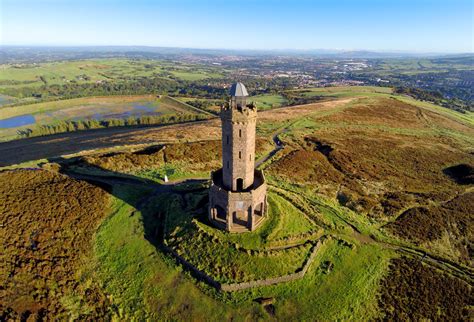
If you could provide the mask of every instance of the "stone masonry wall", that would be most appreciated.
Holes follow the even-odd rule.
[[[194,276],[212,286],[223,291],[230,292],[256,287],[268,286],[280,283],[287,282],[303,278],[315,258],[318,251],[324,242],[319,239],[313,248],[309,257],[303,267],[298,271],[294,273],[272,278],[247,282],[226,284],[222,284],[216,281],[211,277],[198,269],[177,253],[172,249],[164,245],[163,246],[166,250],[176,258],[178,262],[191,272]]]
[[[240,111],[234,108],[221,111],[222,129],[223,169],[223,180],[225,187],[233,191],[237,191],[237,178],[243,179],[243,189],[247,188],[253,184],[254,178],[255,151],[256,129],[256,110],[248,108],[244,108]]]

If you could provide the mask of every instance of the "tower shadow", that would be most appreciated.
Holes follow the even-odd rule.
[[[157,248],[163,251],[166,230],[172,231],[175,226],[189,225],[194,217],[208,225],[206,215],[208,202],[207,194],[202,193],[208,190],[205,185],[209,180],[187,179],[168,184],[161,184],[152,180],[130,174],[109,170],[90,163],[81,157],[67,159],[59,157],[47,159],[52,163],[57,165],[53,170],[75,180],[84,181],[101,189],[118,199],[123,201],[141,213],[143,222],[145,239]],[[165,200],[169,198],[176,198],[183,209],[190,212],[183,216],[166,221],[167,209],[162,205],[158,205],[153,201],[157,199]],[[194,205],[189,205],[188,201],[194,194],[205,195]],[[169,227],[164,227],[167,222]]]

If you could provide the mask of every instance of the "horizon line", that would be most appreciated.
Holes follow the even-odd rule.
[[[197,50],[235,51],[271,52],[315,52],[319,51],[324,52],[342,53],[353,52],[364,52],[386,54],[405,54],[428,55],[437,55],[456,54],[460,55],[465,54],[474,54],[474,51],[425,51],[407,50],[385,49],[368,49],[334,48],[272,48],[268,49],[254,48],[237,48],[215,47],[198,47],[176,46],[148,45],[114,45],[78,44],[0,44],[0,47],[38,47],[61,48],[71,48],[76,47],[80,48],[95,47],[120,47],[124,48],[131,47],[157,48],[170,49]]]

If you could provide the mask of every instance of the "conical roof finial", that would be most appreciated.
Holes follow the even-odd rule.
[[[230,91],[230,95],[233,97],[244,97],[249,96],[245,86],[243,83],[239,82],[232,84]]]

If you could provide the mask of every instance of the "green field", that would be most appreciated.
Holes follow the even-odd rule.
[[[392,88],[388,87],[364,86],[345,86],[343,87],[331,87],[313,88],[309,88],[291,91],[290,92],[296,93],[301,95],[305,97],[313,97],[317,96],[328,97],[342,98],[346,97],[365,96],[377,96],[380,94],[392,94]]]
[[[283,96],[279,95],[258,95],[256,96],[251,96],[250,100],[256,103],[258,109],[261,110],[271,109],[272,108],[284,106],[287,104],[287,101]]]
[[[275,311],[278,319],[288,319],[295,314],[304,319],[365,319],[377,316],[376,294],[373,290],[387,268],[389,259],[395,255],[375,245],[363,245],[354,240],[349,242],[328,238],[304,279],[297,281],[227,294],[217,293],[204,283],[194,284],[188,273],[175,266],[172,258],[158,251],[144,237],[152,224],[151,209],[139,212],[129,205],[143,192],[133,192],[123,187],[117,187],[114,194],[127,202],[116,200],[111,216],[100,227],[95,240],[95,274],[118,306],[121,319],[160,319],[173,317],[219,319],[232,317],[237,320],[268,318],[268,314],[252,300],[268,296],[276,298]],[[227,245],[234,237],[241,240],[251,238],[251,234],[259,234],[267,229],[263,227],[255,232],[242,235],[227,235],[214,228],[206,228],[212,235],[189,231],[189,236],[183,235],[178,231],[172,230],[178,236],[182,236],[178,250],[206,271],[205,265],[209,265],[209,274],[226,274],[225,269],[235,268],[228,273],[239,274],[239,270],[271,275],[268,270],[277,269],[279,263],[285,263],[285,269],[291,269],[292,265],[286,266],[294,260],[298,266],[298,251],[290,251],[291,260],[282,252],[285,258],[275,255],[267,257],[253,253],[237,252],[231,243]],[[171,208],[162,196],[152,202],[154,208]],[[169,222],[173,227],[178,224],[186,226],[190,224],[173,216],[175,224]],[[273,196],[272,208],[282,201],[281,197]],[[207,242],[205,236],[211,236],[212,243]],[[225,263],[229,260],[235,263],[229,266]],[[280,218],[286,224],[289,219]],[[286,229],[286,225],[276,225],[280,227]],[[185,304],[186,310],[179,310]],[[173,292],[168,292],[172,284]],[[280,207],[277,211],[285,209]]]
[[[166,78],[172,77],[185,80],[197,80],[211,78],[222,77],[221,73],[210,67],[189,65],[185,64],[176,65],[166,61],[148,60],[106,59],[89,59],[91,60],[63,61],[45,63],[0,65],[0,89],[11,87],[33,87],[45,85],[76,83],[93,83],[111,80],[119,81],[136,77],[147,77],[156,76]]]
[[[190,69],[184,69],[181,71],[172,71],[171,74],[173,74],[176,78],[184,80],[193,81],[201,80],[211,78],[218,78],[223,77],[223,74],[215,72],[211,72],[203,70],[196,70],[194,71]]]

